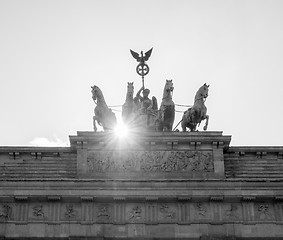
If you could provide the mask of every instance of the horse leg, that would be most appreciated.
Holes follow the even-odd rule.
[[[94,132],[98,131],[97,130],[97,129],[95,121],[97,120],[96,116],[93,116],[93,124]]]
[[[209,115],[205,115],[205,118],[203,119],[206,119],[206,122],[204,127],[203,128],[204,131],[208,130],[207,129],[209,119]]]
[[[181,122],[181,127],[183,132],[186,132],[186,128],[185,119],[182,119]]]

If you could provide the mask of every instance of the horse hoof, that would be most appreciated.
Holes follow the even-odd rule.
[[[203,130],[206,131],[207,129],[206,125],[205,127],[204,125]]]

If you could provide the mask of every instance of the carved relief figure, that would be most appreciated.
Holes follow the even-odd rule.
[[[97,216],[98,218],[101,217],[109,218],[110,216],[108,212],[107,207],[103,206],[105,207],[101,207],[98,212]]]
[[[181,124],[183,132],[185,132],[187,127],[188,128],[189,128],[191,132],[196,131],[197,125],[201,125],[200,124],[202,120],[206,120],[205,127],[202,129],[207,130],[208,123],[209,117],[206,113],[207,109],[205,105],[205,101],[208,96],[208,91],[209,85],[204,84],[204,85],[200,87],[195,96],[194,105],[186,111],[184,113],[181,122]]]
[[[236,219],[238,218],[238,214],[237,212],[238,208],[236,204],[231,204],[229,209],[227,210],[226,211],[226,216],[230,219]]]
[[[94,85],[94,86],[90,87],[92,88],[92,98],[93,100],[96,104],[94,111],[95,114],[93,118],[93,123],[94,131],[97,131],[96,122],[101,126],[103,127],[104,131],[111,130],[112,130],[116,127],[117,121],[115,114],[112,111],[107,105],[101,90],[100,89],[100,88]]]
[[[134,220],[142,219],[141,218],[142,210],[140,206],[138,206],[134,207],[130,212],[130,216],[129,219]]]
[[[204,217],[206,215],[207,209],[202,203],[197,203],[195,206],[196,211],[197,209],[197,214]]]
[[[161,204],[160,211],[163,215],[164,218],[168,218],[175,219],[176,217],[176,213],[169,208],[168,205],[164,204],[162,206]]]
[[[269,205],[265,204],[261,204],[263,205],[259,205],[257,211],[258,209],[259,217],[261,220],[268,219],[271,217],[272,217],[269,210]]]
[[[44,217],[43,206],[41,205],[37,205],[33,207],[33,216],[38,217]]]
[[[67,218],[72,218],[76,217],[77,213],[77,212],[74,208],[72,204],[68,204],[70,205],[66,205],[66,209],[65,216]]]
[[[0,220],[1,218],[7,220],[11,218],[12,212],[12,207],[6,204],[2,205],[2,210],[0,212]]]
[[[157,130],[160,131],[172,131],[172,127],[174,122],[175,116],[175,105],[172,99],[173,90],[174,90],[173,84],[172,80],[166,80],[166,83],[164,87],[162,101],[158,112],[157,123]]]

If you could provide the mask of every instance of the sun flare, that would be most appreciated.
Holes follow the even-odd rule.
[[[118,123],[115,129],[115,133],[117,137],[122,138],[123,138],[127,137],[129,130],[127,126],[122,122],[121,122],[119,123]]]

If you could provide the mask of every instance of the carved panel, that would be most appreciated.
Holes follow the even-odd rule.
[[[222,209],[222,217],[224,221],[232,221],[230,222],[238,221],[242,220],[242,207],[240,203],[230,203],[228,204],[223,204]]]
[[[11,204],[3,203],[2,205],[1,203],[0,210],[0,222],[4,222],[12,219],[13,209],[12,205]]]
[[[176,222],[177,220],[177,205],[175,204],[160,203],[158,207],[158,214],[159,222]]]
[[[93,218],[95,222],[104,223],[109,223],[113,222],[113,215],[114,209],[112,204],[96,204],[94,208],[94,216]]]
[[[198,203],[194,203],[193,206],[193,210],[194,214],[192,215],[193,219],[193,221],[207,221],[211,219],[210,207],[209,204],[200,202]]]
[[[89,152],[87,160],[88,168],[88,172],[118,172],[124,171],[159,172],[209,172],[213,171],[213,160],[211,151],[99,151],[95,152]]]
[[[127,222],[131,222],[140,223],[145,222],[145,206],[142,204],[128,204],[126,207],[126,218]]]
[[[274,210],[272,205],[267,203],[258,203],[260,204],[256,204],[255,207],[254,211],[255,213],[255,220],[258,221],[271,221],[275,219],[275,217]]]
[[[40,203],[31,204],[31,205],[29,209],[29,219],[35,221],[40,221],[48,219],[48,206],[41,203]]]
[[[69,203],[65,203],[67,204],[62,204],[61,206],[60,219],[64,221],[69,221],[80,220],[81,212],[81,205],[77,204]]]

